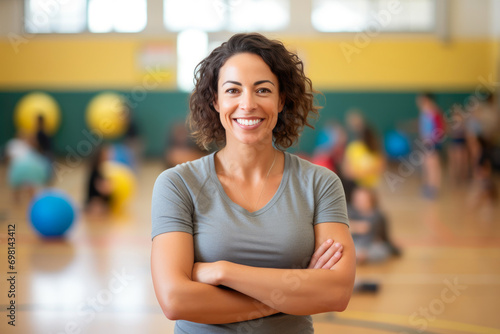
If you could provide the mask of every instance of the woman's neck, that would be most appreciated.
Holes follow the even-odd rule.
[[[275,148],[271,144],[258,146],[252,145],[247,145],[240,143],[228,144],[218,153],[223,172],[235,178],[246,180],[260,180],[265,178],[270,171],[273,162],[276,158],[277,153]]]

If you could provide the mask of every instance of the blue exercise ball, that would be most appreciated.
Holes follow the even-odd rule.
[[[385,137],[384,144],[386,152],[389,158],[396,158],[405,156],[409,154],[411,149],[410,145],[410,141],[406,134],[398,131],[392,131],[387,133]]]
[[[328,150],[332,149],[335,145],[337,140],[337,135],[336,130],[332,127],[324,127],[318,134],[316,145],[317,148],[324,150]]]
[[[46,190],[36,195],[31,204],[29,210],[29,219],[34,229],[43,237],[60,237],[64,235],[73,223],[76,217],[76,211],[71,199],[68,195],[61,191],[52,189],[53,190]]]
[[[26,185],[37,186],[44,185],[50,177],[51,169],[50,163],[47,158],[35,152],[29,152],[19,157],[16,157],[11,163],[9,167],[8,178],[10,186],[15,188]]]
[[[133,169],[135,169],[135,162],[134,157],[132,152],[126,145],[122,144],[115,144],[111,146],[110,158],[111,160],[120,163],[124,164]]]

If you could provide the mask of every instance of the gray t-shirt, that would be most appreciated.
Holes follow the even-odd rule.
[[[213,153],[197,160],[178,165],[163,172],[156,181],[153,192],[152,207],[152,238],[160,234],[175,231],[187,232],[193,235],[195,262],[211,262],[223,260],[245,265],[259,267],[296,269],[306,268],[314,251],[314,224],[326,222],[348,223],[344,192],[340,181],[336,174],[326,168],[315,165],[285,151],[285,160],[283,176],[277,191],[271,200],[262,208],[252,213],[233,202],[226,194],[216,174]],[[311,316],[297,316],[280,313],[275,315],[253,320],[219,325],[209,325],[180,320],[176,322],[175,333],[303,333],[313,333]]]

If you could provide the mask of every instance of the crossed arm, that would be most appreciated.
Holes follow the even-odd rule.
[[[352,293],[355,271],[355,255],[353,242],[347,226],[340,223],[323,223],[315,225],[315,252],[307,269],[278,269],[251,267],[220,260],[213,263],[194,263],[193,239],[190,234],[182,232],[172,232],[159,235],[154,238],[152,247],[151,264],[155,293],[165,315],[172,320],[182,319],[200,323],[215,324],[235,322],[255,319],[281,312],[298,315],[312,314],[331,311],[341,311],[345,309]],[[220,289],[217,285],[224,285],[234,290]]]

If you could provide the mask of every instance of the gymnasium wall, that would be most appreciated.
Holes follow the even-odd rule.
[[[418,111],[415,106],[415,92],[393,91],[368,92],[364,91],[330,91],[318,96],[318,103],[323,106],[320,118],[315,124],[320,128],[326,119],[331,119],[344,122],[346,112],[352,108],[356,108],[363,111],[368,121],[376,127],[381,134],[396,128],[406,128],[409,119],[416,119]],[[149,92],[146,97],[137,104],[129,90],[113,90],[123,94],[134,108],[133,115],[142,136],[146,156],[159,156],[163,150],[171,125],[177,122],[183,122],[187,113],[188,94],[180,92]],[[79,144],[84,145],[92,141],[89,137],[89,131],[85,125],[85,110],[89,101],[100,91],[44,90],[54,97],[59,104],[62,112],[62,117],[60,129],[54,137],[55,151],[62,156],[75,155]],[[12,113],[18,100],[31,90],[0,91],[0,107],[2,111],[0,125],[0,138],[2,145],[16,133],[13,126]],[[440,92],[436,94],[438,102],[445,110],[454,103],[467,103],[468,92],[455,92]],[[291,149],[292,152],[298,150],[311,153],[314,148],[317,133],[306,127],[298,146]]]
[[[304,61],[307,74],[324,96],[318,96],[323,106],[322,119],[333,118],[342,120],[345,112],[352,107],[361,109],[382,134],[417,115],[414,99],[416,94],[423,90],[436,92],[441,108],[446,109],[454,103],[465,103],[469,94],[473,94],[477,88],[492,89],[499,78],[499,45],[493,12],[499,11],[498,0],[484,1],[484,7],[471,0],[451,1],[447,33],[425,34],[322,34],[306,29],[298,32],[296,27],[286,32],[267,35],[281,39],[291,49],[296,51]],[[188,95],[175,89],[175,67],[159,73],[148,72],[141,63],[141,53],[148,48],[158,46],[175,46],[175,34],[158,32],[163,28],[158,21],[152,20],[145,33],[137,34],[25,35],[22,30],[22,21],[11,19],[23,14],[18,2],[6,0],[0,3],[0,17],[5,24],[0,33],[0,147],[13,135],[12,112],[16,103],[24,93],[34,90],[42,90],[52,95],[60,104],[63,115],[62,127],[55,139],[58,153],[63,154],[83,140],[82,127],[86,105],[95,94],[103,90],[111,90],[121,92],[128,97],[140,128],[145,136],[146,154],[158,155],[162,150],[168,128],[173,121],[182,119],[186,116]],[[310,151],[314,142],[314,133],[305,130],[299,149]],[[304,2],[292,0],[293,18]],[[158,1],[151,1],[150,12],[162,3]],[[211,37],[216,40],[225,40],[227,33]]]
[[[316,87],[322,90],[418,90],[422,89],[443,90],[465,90],[473,88],[481,76],[486,77],[492,72],[494,60],[494,44],[490,39],[478,40],[461,40],[444,43],[434,38],[411,40],[371,40],[364,46],[353,40],[331,40],[324,38],[300,38],[281,38],[289,48],[296,50],[304,61],[306,71]],[[35,87],[53,88],[66,90],[71,89],[119,88],[132,89],[143,82],[145,73],[138,65],[141,48],[150,45],[175,45],[175,40],[147,40],[129,37],[125,38],[74,39],[70,37],[39,37],[18,46],[19,52],[15,52],[7,40],[0,41],[0,89]],[[175,90],[175,71],[169,77],[162,77],[157,90]]]

